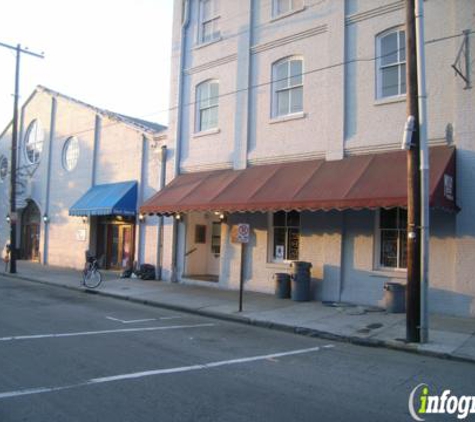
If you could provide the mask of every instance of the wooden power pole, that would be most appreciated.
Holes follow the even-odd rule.
[[[420,165],[420,153],[418,95],[417,62],[417,52],[415,18],[415,0],[406,0],[406,76],[407,98],[407,116],[413,116],[415,120],[414,130],[411,145],[407,153],[407,181],[408,185],[407,206],[408,219],[407,224],[407,280],[406,303],[406,341],[411,342],[420,342],[420,312],[421,290],[420,282],[421,268],[420,254],[421,246],[421,227],[420,175],[419,171]]]
[[[22,49],[20,43],[16,47],[4,43],[0,43],[0,46],[16,51],[15,87],[14,100],[14,105],[12,125],[11,161],[10,165],[11,169],[10,178],[10,273],[16,273],[17,247],[16,230],[17,232],[17,219],[18,221],[16,206],[16,189],[17,179],[16,175],[17,161],[18,129],[18,109],[19,91],[20,69],[20,57],[22,52],[39,58],[44,58],[44,54],[37,54],[25,49]]]

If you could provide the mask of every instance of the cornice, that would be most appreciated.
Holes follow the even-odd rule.
[[[398,0],[398,1],[373,9],[359,13],[356,13],[345,18],[345,23],[347,26],[355,23],[374,18],[383,15],[404,9],[405,6],[403,0]]]
[[[237,59],[237,55],[236,53],[221,58],[219,59],[204,63],[204,64],[191,68],[185,69],[184,73],[187,75],[190,75],[204,71],[212,68],[226,64],[230,62],[238,60]]]
[[[304,39],[327,32],[328,26],[325,24],[310,29],[302,32],[297,33],[281,38],[264,43],[256,45],[251,48],[251,53],[255,54],[288,44],[300,40]]]

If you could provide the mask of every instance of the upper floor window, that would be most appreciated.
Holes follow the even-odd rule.
[[[220,16],[218,12],[218,0],[201,0],[199,7],[199,43],[207,43],[219,39],[220,35],[219,20]]]
[[[379,266],[385,268],[403,269],[407,268],[407,210],[399,208],[394,208],[389,210],[381,209],[379,219]]]
[[[196,99],[197,97],[196,106],[197,104],[196,119],[196,131],[199,132],[217,128],[218,126],[218,111],[219,89],[219,82],[215,80],[210,80],[202,83],[197,86]]]
[[[44,131],[41,124],[39,120],[34,120],[29,126],[25,138],[24,149],[27,159],[30,164],[35,164],[39,162],[41,153],[42,153],[44,141]]]
[[[303,0],[273,0],[273,16],[276,17],[283,15],[288,14],[294,11],[302,9],[303,5]]]
[[[79,142],[77,138],[73,136],[68,138],[65,142],[63,149],[63,157],[62,155],[63,167],[68,171],[72,171],[76,166],[78,162],[79,156]]]
[[[292,260],[299,260],[300,231],[300,213],[296,211],[287,212],[283,211],[273,213],[272,218],[272,252],[273,260],[277,261]]]
[[[273,84],[272,117],[278,117],[283,116],[303,111],[303,59],[292,57],[281,60],[273,65]]]
[[[406,94],[406,64],[405,41],[405,34],[404,30],[398,29],[394,29],[380,34],[377,38],[377,98],[382,98]]]
[[[1,157],[0,155],[0,181],[4,181],[6,178],[8,174],[8,160],[6,156],[2,155]]]

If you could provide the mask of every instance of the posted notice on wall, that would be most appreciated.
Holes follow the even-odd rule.
[[[86,239],[86,230],[84,229],[78,229],[76,233],[76,240],[79,241],[85,241]]]

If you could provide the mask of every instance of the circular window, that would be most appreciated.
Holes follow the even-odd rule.
[[[39,120],[34,120],[30,125],[27,131],[25,143],[25,150],[26,156],[28,160],[31,164],[35,164],[39,162],[41,153],[43,149],[44,137],[44,131],[41,124]]]
[[[68,171],[72,171],[76,166],[78,162],[79,156],[79,143],[77,137],[69,137],[65,142],[63,149],[63,167]]]
[[[5,156],[1,156],[0,159],[0,179],[1,181],[5,180],[6,177],[8,173],[8,160]]]

